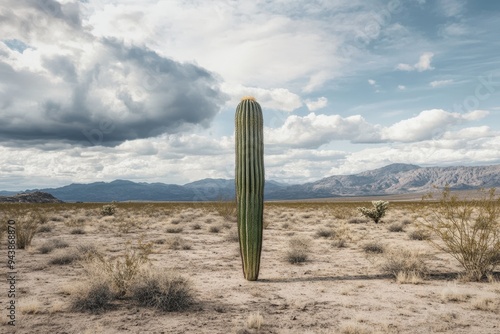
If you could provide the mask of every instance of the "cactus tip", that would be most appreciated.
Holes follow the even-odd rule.
[[[243,97],[242,97],[241,101],[248,100],[256,101],[255,97],[251,96],[245,96]]]

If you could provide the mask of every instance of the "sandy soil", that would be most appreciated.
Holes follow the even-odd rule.
[[[17,251],[17,296],[16,327],[8,326],[6,319],[6,283],[2,282],[0,305],[2,309],[0,332],[5,333],[345,333],[500,333],[500,282],[462,282],[456,274],[461,271],[452,257],[436,250],[428,241],[410,240],[408,232],[415,228],[414,222],[418,214],[404,206],[394,205],[382,224],[348,222],[358,215],[351,205],[335,204],[304,204],[299,206],[274,204],[266,206],[266,227],[259,282],[250,282],[243,280],[238,244],[234,237],[237,227],[232,219],[224,218],[208,207],[191,207],[157,210],[148,209],[138,210],[119,206],[115,216],[101,217],[98,207],[62,207],[46,211],[46,232],[37,232],[29,249]],[[114,301],[111,309],[97,314],[72,311],[70,307],[77,289],[87,280],[82,262],[77,261],[66,265],[49,264],[50,260],[64,252],[74,252],[78,245],[95,245],[106,257],[122,256],[127,240],[135,245],[140,236],[147,242],[154,242],[151,264],[167,272],[175,272],[190,280],[196,302],[186,311],[168,313],[140,306],[128,297]],[[430,274],[417,284],[401,284],[380,269],[387,255],[367,254],[362,248],[368,241],[377,241],[388,249],[407,248],[425,254]],[[307,262],[291,265],[287,260],[289,239],[302,238],[310,242]],[[39,247],[54,239],[66,241],[69,247],[42,254]],[[249,328],[248,320],[256,317],[257,311],[264,321],[259,329]],[[403,232],[389,232],[388,225],[408,220]],[[190,249],[172,249],[172,241],[176,239],[188,244]],[[324,237],[316,235],[321,230],[334,230],[334,236]],[[339,238],[345,240],[345,247],[337,248]],[[5,235],[0,245],[5,258]],[[77,228],[82,229],[86,234],[73,234]],[[179,233],[167,233],[176,228],[183,228]],[[2,264],[2,278],[7,268]]]

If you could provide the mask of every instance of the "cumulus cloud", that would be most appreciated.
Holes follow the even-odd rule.
[[[90,144],[114,145],[126,140],[156,136],[162,133],[174,133],[189,125],[207,126],[227,99],[219,88],[219,81],[211,72],[194,64],[177,62],[144,47],[125,45],[121,40],[100,38],[87,34],[81,29],[77,4],[70,7],[48,0],[25,7],[14,6],[34,15],[42,22],[55,29],[60,25],[65,27],[63,39],[57,36],[51,41],[44,41],[47,37],[33,34],[40,31],[40,27],[35,27],[14,14],[2,29],[24,38],[32,48],[22,51],[0,41],[0,81],[6,88],[0,92],[3,108],[0,118],[0,140],[60,140]]]
[[[420,72],[435,69],[431,66],[431,62],[434,55],[432,52],[424,52],[419,58],[418,62],[413,65],[405,64],[406,63],[401,63],[396,66],[396,69],[404,71],[411,71],[416,70]]]
[[[414,117],[400,121],[389,126],[369,123],[361,115],[350,116],[345,118],[338,115],[328,115],[311,113],[303,117],[295,115],[289,116],[281,127],[275,128],[265,128],[266,142],[272,147],[317,148],[338,140],[345,140],[355,143],[396,143],[401,142],[408,143],[435,139],[440,137],[452,127],[483,118],[489,115],[487,111],[478,110],[463,114],[450,112],[440,109],[434,109],[423,111]]]
[[[302,102],[300,96],[284,88],[267,89],[256,87],[249,87],[241,85],[224,83],[222,87],[223,92],[227,94],[231,98],[229,102],[232,105],[237,105],[243,96],[254,96],[256,99],[263,108],[273,109],[282,111],[291,112],[302,106]]]
[[[305,103],[309,111],[313,111],[321,109],[325,107],[328,103],[328,99],[325,97],[321,97],[316,100],[306,100]]]
[[[398,85],[398,90],[406,90],[406,86],[404,85]]]

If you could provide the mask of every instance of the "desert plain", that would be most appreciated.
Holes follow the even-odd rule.
[[[264,212],[265,227],[259,280],[251,282],[243,278],[233,202],[214,203],[113,203],[114,214],[102,214],[104,203],[25,204],[1,204],[1,222],[37,216],[39,220],[31,244],[24,249],[16,249],[16,326],[8,325],[7,281],[2,281],[0,333],[281,333],[340,333],[344,334],[393,333],[500,333],[500,274],[498,270],[484,280],[477,282],[462,279],[462,270],[455,258],[432,245],[440,242],[432,235],[418,236],[420,221],[431,214],[433,205],[415,201],[391,201],[387,214],[378,225],[362,217],[356,207],[371,206],[370,202],[343,201],[323,202],[266,202]],[[89,249],[109,263],[123,263],[126,254],[146,254],[131,281],[140,281],[144,271],[153,270],[185,279],[190,297],[188,305],[181,310],[167,311],[140,304],[127,289],[115,296],[101,309],[78,309],[77,302],[96,280],[105,280],[105,273],[90,269]],[[418,275],[397,275],[388,271],[388,264],[409,257],[420,262]],[[4,231],[0,244],[2,260],[2,278],[7,274],[7,237]]]

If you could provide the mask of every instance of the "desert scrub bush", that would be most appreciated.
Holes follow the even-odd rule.
[[[110,281],[118,297],[122,297],[126,295],[134,278],[146,268],[146,265],[150,263],[148,256],[152,253],[152,243],[145,244],[139,239],[137,250],[132,248],[130,242],[127,242],[124,255],[114,259],[108,258],[99,253],[95,254],[88,258],[87,262],[83,265],[90,277],[97,277],[104,276],[104,279]]]
[[[180,233],[184,230],[183,229],[182,227],[170,227],[166,229],[166,232],[169,233]]]
[[[77,235],[81,235],[86,234],[85,230],[82,228],[75,228],[70,231],[70,234]]]
[[[220,227],[218,226],[212,226],[209,228],[209,232],[214,233],[219,233],[220,231]]]
[[[460,200],[451,194],[450,190],[447,186],[442,193],[442,197],[437,206],[431,209],[432,213],[431,218],[426,217],[423,224],[440,242],[430,241],[436,248],[449,254],[457,260],[465,272],[464,279],[478,281],[486,277],[500,264],[500,197],[495,197],[495,189],[479,191],[479,198]]]
[[[331,229],[325,228],[320,228],[320,229],[316,231],[315,236],[318,238],[331,238],[335,236],[335,232]]]
[[[364,218],[360,218],[356,217],[354,218],[352,218],[348,220],[348,223],[351,224],[364,224],[369,222],[370,221]]]
[[[382,272],[390,275],[399,280],[403,277],[410,277],[423,279],[427,274],[428,270],[425,261],[426,256],[421,253],[404,249],[393,249],[384,254],[384,261],[381,265]]]
[[[46,254],[51,252],[55,249],[70,247],[68,243],[62,240],[58,239],[53,239],[45,242],[40,246],[36,249],[42,254]]]
[[[289,248],[286,257],[287,261],[291,264],[295,264],[305,262],[308,260],[308,256],[310,251],[310,240],[300,237],[296,237],[289,240]]]
[[[168,248],[174,250],[190,250],[192,247],[187,241],[177,236],[167,241]]]
[[[194,294],[190,282],[181,276],[174,275],[158,270],[153,270],[142,274],[139,280],[135,280],[130,289],[131,293],[132,299],[136,301],[143,306],[152,307],[165,312],[183,311],[193,304],[194,300]]]
[[[408,233],[408,237],[412,240],[430,240],[431,236],[430,232],[426,230],[420,229],[415,229],[417,230],[413,230]]]
[[[256,312],[250,314],[247,319],[247,328],[250,329],[254,329],[258,331],[260,330],[263,324],[263,316],[259,313],[261,312]]]
[[[400,223],[392,223],[387,227],[388,231],[393,232],[404,232],[404,225]]]
[[[49,264],[54,265],[67,265],[72,263],[81,259],[81,256],[74,250],[66,251],[62,251],[62,250],[56,253],[49,261]]]
[[[194,230],[199,230],[201,229],[201,225],[198,223],[193,223],[195,224],[191,225],[191,228]]]
[[[363,245],[362,247],[365,253],[380,254],[384,253],[385,251],[385,246],[379,242],[377,241],[371,241],[373,242],[368,242]]]
[[[52,231],[52,226],[48,225],[43,225],[38,228],[37,232],[42,233],[47,233]]]
[[[71,308],[75,311],[87,311],[93,313],[98,313],[109,308],[114,297],[109,281],[96,281],[98,282],[91,281],[91,283],[82,287],[77,293],[71,303]]]
[[[111,204],[112,205],[105,205],[101,208],[100,213],[103,216],[110,216],[115,214],[116,210],[116,206]]]
[[[16,244],[17,249],[24,249],[31,245],[32,240],[38,228],[39,222],[37,214],[32,212],[20,217],[16,222],[15,226]]]
[[[373,208],[371,208],[359,207],[358,210],[362,215],[372,220],[376,223],[379,223],[381,219],[385,216],[389,205],[389,202],[385,201],[372,201]]]

